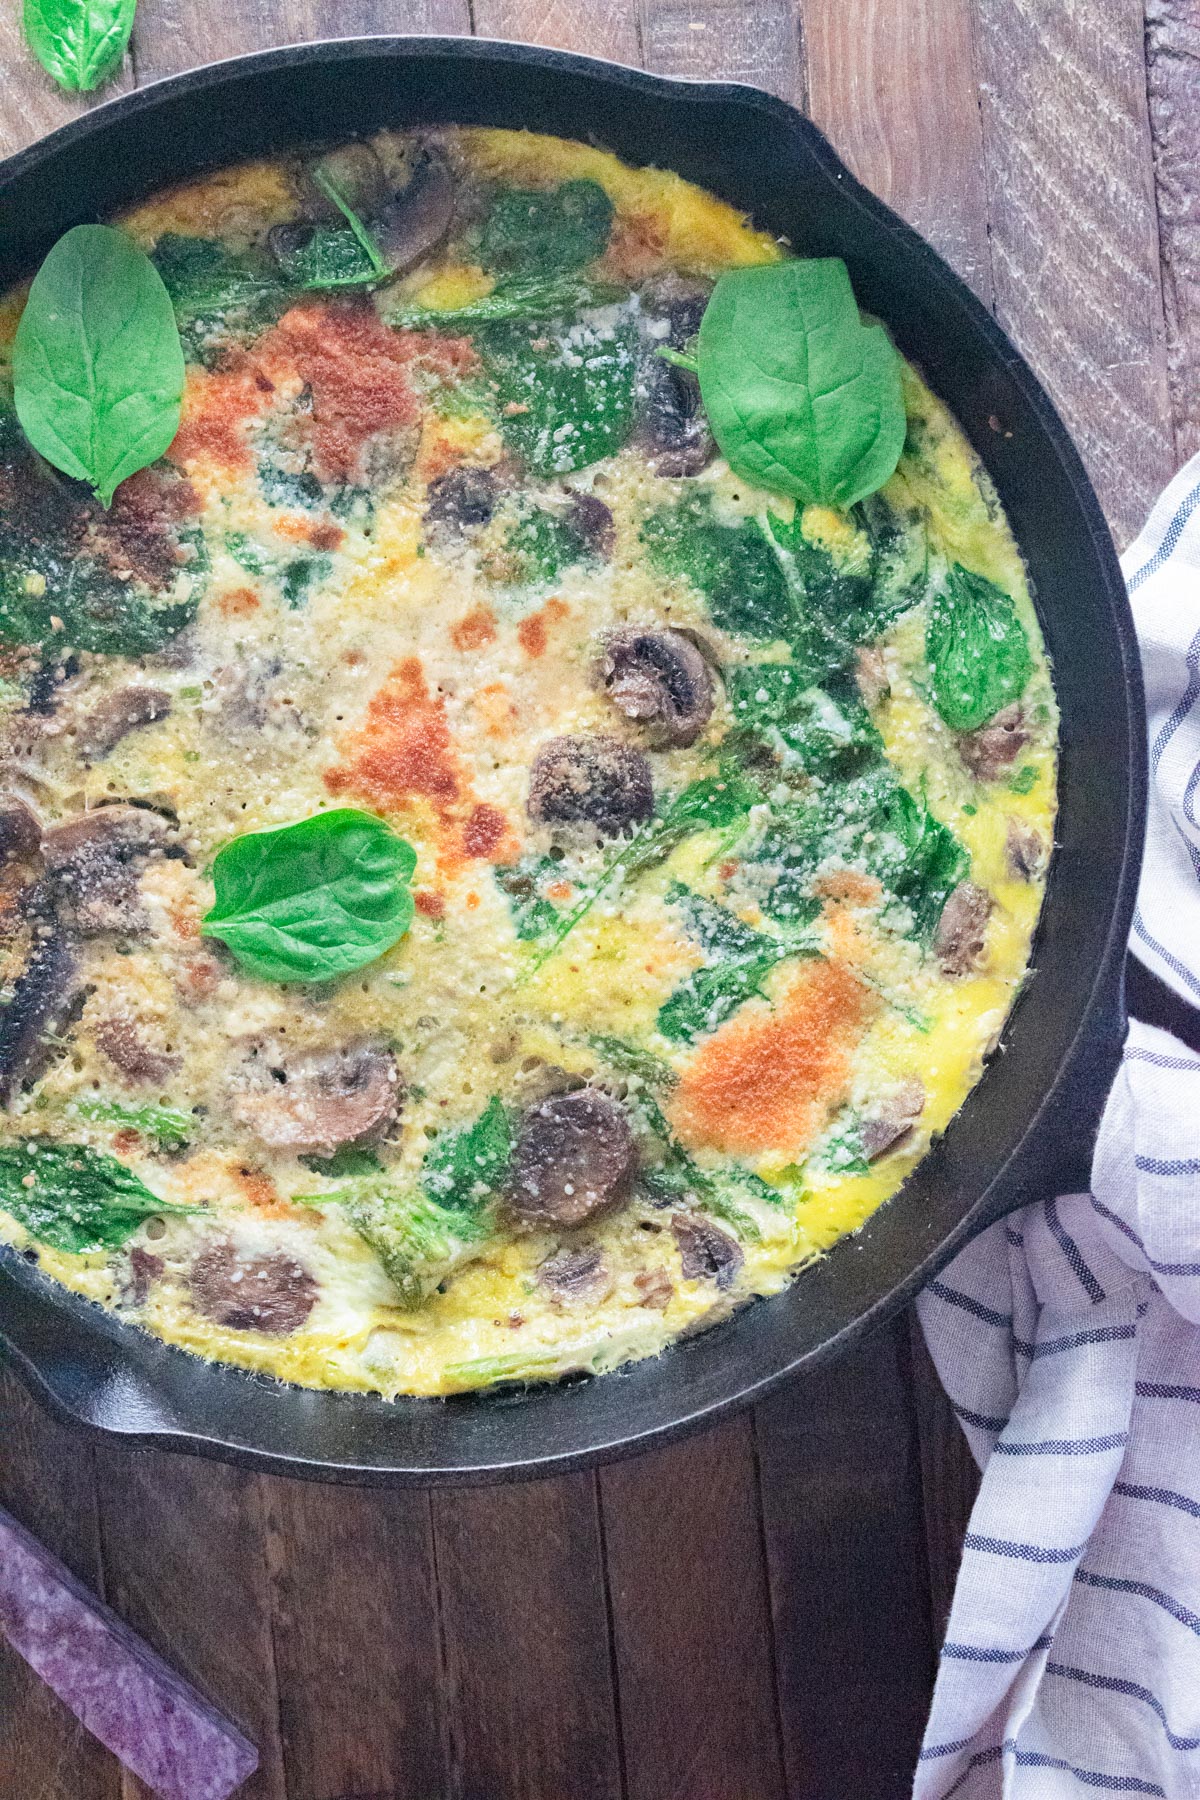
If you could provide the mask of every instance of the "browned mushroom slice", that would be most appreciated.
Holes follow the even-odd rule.
[[[1016,818],[1009,818],[1006,835],[1006,860],[1010,873],[1017,879],[1032,881],[1042,873],[1046,860],[1046,844],[1042,835],[1034,825]]]
[[[565,521],[593,554],[605,562],[611,559],[615,548],[616,535],[613,515],[608,505],[594,493],[574,493]]]
[[[318,175],[335,188],[344,201],[361,216],[371,215],[385,203],[387,194],[386,175],[378,156],[368,144],[354,141],[333,149],[302,170],[299,185],[306,216],[315,221],[340,226],[345,223],[344,215],[317,179]]]
[[[541,745],[531,769],[527,805],[531,819],[544,824],[589,825],[608,836],[649,818],[653,811],[653,787],[650,768],[643,754],[615,738],[599,735],[587,737],[558,736]]]
[[[163,718],[171,711],[171,696],[163,690],[145,685],[132,685],[120,689],[102,699],[84,719],[77,736],[77,745],[80,755],[89,760],[98,760],[107,756],[121,740],[133,731]]]
[[[402,274],[412,269],[445,239],[453,221],[455,206],[454,183],[446,164],[437,156],[425,151],[418,159],[404,188],[395,193],[371,218],[370,225],[380,250],[393,273]]]
[[[906,1078],[891,1094],[883,1098],[863,1120],[861,1130],[863,1149],[868,1161],[873,1161],[901,1144],[909,1135],[925,1106],[925,1091],[923,1083],[916,1077]]]
[[[98,808],[44,833],[41,854],[58,896],[64,903],[70,922],[83,934],[138,929],[145,923],[137,899],[137,886],[142,867],[150,856],[181,855],[177,828],[161,814],[133,805],[119,804]]]
[[[1023,711],[1019,704],[1013,704],[995,715],[989,723],[973,732],[961,734],[958,739],[958,747],[964,763],[979,781],[994,781],[1008,773],[1017,757],[1030,741]]]
[[[613,1279],[601,1251],[593,1246],[564,1247],[541,1264],[537,1272],[537,1284],[548,1291],[553,1305],[565,1306],[597,1305],[613,1291]]]
[[[67,1015],[80,985],[76,958],[65,932],[53,924],[43,937],[36,938],[22,974],[16,980],[11,997],[0,1014],[0,1105],[7,1106],[23,1082],[38,1069],[48,1037]]]
[[[0,862],[25,860],[33,856],[41,843],[41,825],[31,809],[15,797],[0,798]]]
[[[612,635],[606,643],[601,675],[607,695],[626,717],[646,728],[649,741],[657,747],[684,747],[694,743],[709,723],[714,705],[713,677],[708,663],[696,644],[682,634],[669,629],[657,631],[627,630]]]
[[[193,1303],[201,1313],[223,1327],[280,1336],[295,1332],[305,1323],[318,1297],[317,1282],[306,1268],[284,1252],[242,1257],[228,1241],[205,1248],[193,1261],[188,1278]]]
[[[163,1259],[139,1245],[135,1245],[129,1250],[125,1288],[125,1297],[128,1303],[137,1306],[144,1305],[153,1283],[165,1273],[165,1263]]]
[[[934,950],[942,971],[952,977],[965,975],[979,966],[983,958],[986,942],[986,930],[993,903],[990,895],[974,883],[964,882],[952,892],[943,910],[934,939]]]
[[[162,1084],[181,1067],[181,1058],[176,1054],[154,1047],[133,1019],[101,1019],[94,1026],[92,1035],[97,1046],[106,1057],[129,1081]]]
[[[672,1231],[680,1250],[683,1276],[691,1280],[711,1279],[719,1289],[725,1290],[731,1286],[744,1261],[744,1254],[738,1242],[702,1215],[694,1213],[675,1213],[671,1221]]]
[[[702,408],[697,377],[670,364],[655,353],[661,344],[683,350],[697,334],[710,291],[673,275],[648,284],[642,291],[643,309],[650,318],[659,320],[658,333],[651,336],[645,365],[645,407],[634,439],[656,473],[670,478],[699,475],[715,455],[715,445]]]
[[[645,1308],[658,1311],[666,1311],[675,1290],[673,1282],[667,1270],[659,1264],[635,1275],[633,1284],[640,1297],[640,1305]]]
[[[493,470],[471,465],[459,465],[431,482],[427,490],[426,523],[449,534],[489,523],[495,508],[499,486],[498,477]]]
[[[586,1088],[544,1100],[526,1111],[522,1119],[514,1152],[512,1180],[507,1199],[513,1211],[526,1222],[575,1226],[627,1198],[637,1166],[637,1149],[627,1113],[613,1098],[597,1090]]]
[[[234,1095],[233,1116],[269,1147],[298,1154],[330,1155],[339,1147],[381,1137],[396,1119],[403,1093],[397,1066],[390,1052],[377,1046],[363,1044],[314,1053],[272,1066],[260,1061],[250,1077],[257,1082]]]

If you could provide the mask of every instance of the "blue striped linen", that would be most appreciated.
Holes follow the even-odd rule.
[[[1036,1202],[976,1238],[918,1299],[919,1313],[934,1361],[983,1475],[969,1529],[914,1789],[914,1800],[1078,1800],[1089,1793],[1200,1800],[1200,1059],[1164,1032],[1134,1023],[1102,1124],[1092,1171],[1092,1192]],[[1185,1000],[1200,1002],[1200,456],[1171,483],[1123,563],[1140,635],[1150,717],[1151,815],[1131,949]]]

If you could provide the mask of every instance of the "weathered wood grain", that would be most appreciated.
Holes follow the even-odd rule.
[[[908,1327],[903,1316],[832,1367],[799,1381],[757,1409],[756,1425],[790,1800],[907,1800],[931,1691],[935,1658],[920,1490],[919,1452],[912,1406]]]
[[[756,0],[752,7],[739,0],[640,0],[641,44],[645,67],[662,74],[700,79],[746,81],[803,105],[804,88],[799,21],[793,0]]]
[[[103,1590],[93,1459],[90,1444],[56,1424],[31,1401],[11,1375],[0,1371],[0,1502],[98,1594]],[[58,1699],[0,1637],[0,1794],[25,1800],[118,1800],[120,1776],[115,1759],[88,1734]]]
[[[386,1794],[389,1800],[428,1800],[442,1791],[443,1745],[439,1698],[440,1653],[429,1497],[418,1492],[388,1493],[264,1479],[265,1553],[270,1572],[273,1644],[288,1800],[331,1800],[332,1796]]]
[[[745,1415],[729,1424],[650,1455],[602,1471],[600,1475],[628,1800],[782,1800],[785,1790],[751,1426]]]
[[[1193,0],[1147,0],[1145,17],[1148,96],[1155,169],[1169,376],[1174,419],[1176,459],[1180,462],[1200,450],[1200,11]]]
[[[595,1477],[583,1475],[525,1485],[436,1493],[432,1503],[445,1663],[443,1690],[449,1741],[444,1800],[620,1800],[620,1766]]]
[[[802,9],[810,114],[861,180],[926,236],[989,305],[992,298],[991,262],[987,231],[987,193],[973,54],[970,0],[926,0],[920,5],[897,5],[894,0],[804,0]]]
[[[940,1646],[945,1633],[969,1518],[979,1488],[979,1472],[929,1356],[916,1312],[910,1308],[908,1316],[911,1338],[911,1375],[919,1458],[920,1486],[928,1568],[931,1622],[935,1643]]]
[[[134,63],[138,84],[210,61],[276,45],[321,38],[388,33],[422,32],[456,34],[470,31],[469,0],[325,0],[224,0],[218,5],[197,4],[195,0],[150,0],[139,8],[133,39]]]
[[[480,36],[513,39],[604,57],[634,65],[641,61],[636,10],[624,0],[474,0],[472,11],[475,33]]]
[[[1117,537],[1123,543],[1136,531],[1174,464],[1147,104],[1141,0],[1073,0],[1070,5],[1045,6],[1041,0],[976,0],[977,44],[998,317],[1029,357],[1073,430]]]
[[[261,1479],[227,1467],[176,1455],[102,1448],[95,1452],[107,1600],[152,1647],[240,1726],[260,1752],[260,1768],[239,1792],[239,1800],[287,1800],[280,1741],[269,1587],[264,1553],[265,1521]],[[126,1775],[122,1800],[152,1800],[142,1783]]]
[[[0,11],[0,156],[7,156],[133,85],[132,61],[128,54],[118,72],[94,95],[66,94],[41,68],[25,44],[19,23],[20,7],[15,1]]]

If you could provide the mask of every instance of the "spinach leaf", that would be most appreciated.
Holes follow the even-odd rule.
[[[635,1075],[653,1090],[669,1089],[676,1085],[678,1077],[670,1065],[652,1052],[611,1035],[603,1034],[592,1034],[588,1041],[601,1057],[622,1074]]]
[[[514,927],[518,938],[527,941],[535,940],[553,931],[559,922],[560,910],[542,891],[549,882],[563,879],[560,863],[544,856],[525,859],[521,863],[495,869],[495,880],[508,899]]]
[[[231,339],[256,332],[275,319],[287,305],[287,291],[280,282],[277,270],[262,252],[233,253],[216,240],[165,232],[156,242],[152,257],[170,296],[186,351],[197,359],[208,364]]]
[[[667,895],[684,914],[689,929],[699,940],[713,961],[690,974],[659,1009],[656,1025],[663,1036],[674,1042],[689,1042],[702,1033],[714,1031],[750,997],[765,997],[762,984],[777,964],[792,957],[818,955],[819,941],[805,926],[816,916],[816,904],[807,908],[803,926],[777,938],[747,926],[727,909],[675,883]]]
[[[490,270],[533,272],[541,270],[576,270],[601,255],[608,244],[614,213],[613,203],[600,184],[581,178],[548,190],[500,189],[482,228],[479,250],[481,265]]]
[[[658,1140],[663,1149],[663,1161],[656,1166],[643,1169],[638,1182],[652,1196],[666,1203],[691,1202],[730,1225],[745,1242],[760,1242],[762,1234],[753,1216],[746,1211],[745,1202],[754,1200],[777,1206],[785,1196],[750,1172],[734,1164],[718,1173],[702,1168],[672,1133],[669,1123],[653,1093],[645,1089],[631,1098],[649,1133]]]
[[[313,586],[326,579],[332,568],[332,557],[319,552],[313,555],[294,558],[285,565],[281,573],[280,586],[286,604],[293,609],[298,608],[308,596]]]
[[[109,1155],[47,1139],[30,1139],[0,1148],[0,1206],[20,1222],[35,1239],[61,1251],[79,1254],[120,1247],[147,1217],[168,1213],[192,1213],[203,1209],[176,1205],[159,1199],[127,1167]]]
[[[498,572],[508,584],[524,586],[552,584],[571,566],[593,560],[593,553],[580,532],[574,528],[569,519],[536,506],[523,510],[505,536],[502,551],[491,562],[488,573]]]
[[[843,774],[882,756],[882,741],[852,681],[831,677],[826,687],[805,686],[791,663],[743,665],[730,671],[726,678],[727,693],[734,717],[737,737],[767,744],[787,765],[796,764],[808,774]]]
[[[130,1106],[117,1101],[98,1099],[80,1099],[71,1103],[69,1110],[81,1118],[132,1130],[151,1139],[160,1147],[166,1149],[176,1148],[187,1142],[197,1129],[197,1120],[191,1113],[156,1105]]]
[[[136,0],[23,0],[23,28],[28,45],[45,70],[68,92],[91,92],[116,70],[125,52],[134,22]]]
[[[649,515],[640,532],[652,566],[666,576],[687,578],[706,600],[714,623],[721,629],[761,640],[788,639],[794,634],[797,616],[791,592],[776,553],[754,519],[735,526],[716,522],[706,497],[690,496],[676,505]]]
[[[929,940],[950,894],[969,871],[969,858],[954,834],[902,787],[886,764],[849,781],[835,784],[778,812],[756,852],[756,859],[775,875],[762,905],[769,914],[782,922],[793,923],[810,903],[811,883],[817,872],[832,856],[850,866],[865,865],[889,893],[910,908],[918,937]]]
[[[793,594],[797,621],[792,637],[796,657],[814,672],[849,666],[858,645],[878,638],[896,618],[922,598],[925,549],[923,533],[868,531],[868,549],[859,566],[840,565],[826,548],[805,538],[799,508],[790,526],[769,515],[769,534]],[[881,496],[875,496],[874,520],[884,516],[886,505]]]
[[[313,227],[308,233],[278,252],[280,267],[286,282],[307,290],[363,286],[386,277],[386,267],[382,272],[353,231],[339,227]]]
[[[931,669],[933,696],[938,713],[954,731],[976,730],[1023,693],[1034,668],[1028,640],[1011,598],[993,583],[954,564],[943,585],[932,597],[926,631],[926,656]]]
[[[631,316],[624,312],[614,325],[585,319],[553,326],[497,325],[480,334],[480,346],[495,388],[498,426],[508,445],[535,475],[560,476],[617,453],[629,438],[637,410],[638,336]]]
[[[845,1109],[834,1122],[821,1147],[819,1159],[828,1173],[842,1175],[861,1175],[869,1172],[870,1166],[863,1141],[861,1118],[852,1109]]]
[[[512,1124],[508,1110],[498,1096],[493,1096],[474,1124],[448,1132],[438,1138],[424,1159],[420,1183],[429,1199],[454,1212],[477,1211],[482,1201],[500,1191],[507,1177],[513,1150]]]
[[[386,322],[398,329],[433,329],[444,332],[459,332],[477,325],[520,320],[561,319],[584,309],[611,304],[627,297],[627,290],[613,285],[591,282],[580,276],[544,276],[512,277],[499,281],[491,292],[454,308],[433,309],[412,301],[382,302],[380,310]]]
[[[401,1188],[380,1178],[367,1177],[342,1183],[337,1192],[305,1197],[305,1203],[320,1207],[345,1203],[348,1220],[378,1256],[406,1308],[417,1309],[454,1267],[471,1256],[489,1228],[485,1220],[464,1210],[443,1207],[418,1190]]]
[[[214,862],[215,905],[202,922],[203,933],[222,939],[250,974],[269,981],[328,981],[374,961],[402,937],[411,923],[414,905],[408,882],[417,864],[414,850],[378,817],[348,807],[322,813],[283,828],[245,834],[222,847]]]
[[[383,1172],[383,1165],[377,1155],[371,1150],[346,1144],[324,1159],[316,1154],[303,1156],[299,1159],[304,1166],[312,1172],[337,1180],[365,1177]]]
[[[89,482],[106,508],[120,482],[166,453],[179,426],[185,375],[184,358],[170,297],[155,267],[125,233],[106,226],[80,225],[67,232],[52,248],[35,277],[17,329],[13,349],[14,399],[22,429],[36,450],[66,475]]]
[[[697,371],[706,412],[717,443],[734,472],[760,487],[809,502],[847,508],[882,486],[895,470],[904,445],[906,425],[898,356],[881,325],[862,322],[844,262],[830,258],[794,260],[726,271],[718,281],[702,318],[697,343]]]

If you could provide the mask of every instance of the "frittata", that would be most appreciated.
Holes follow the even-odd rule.
[[[178,426],[167,452],[93,487],[35,426],[36,345],[24,287],[0,303],[0,930],[0,1237],[63,1284],[185,1350],[313,1387],[423,1396],[614,1369],[780,1289],[893,1195],[976,1083],[1027,972],[1053,838],[1057,712],[1022,560],[989,480],[948,412],[856,306],[842,264],[811,262],[679,176],[537,134],[445,127],[232,168],[162,194],[116,223],[156,295],[165,286],[187,371]],[[129,320],[115,321],[113,352],[130,369]]]

